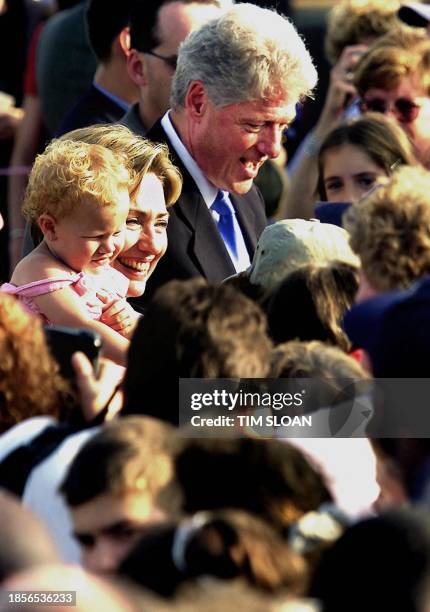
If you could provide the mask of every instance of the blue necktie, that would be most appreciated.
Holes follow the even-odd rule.
[[[217,212],[219,216],[219,220],[217,221],[217,225],[224,242],[229,248],[236,259],[238,255],[234,225],[233,213],[228,202],[228,193],[221,190],[219,190],[216,198],[211,207],[211,209]]]

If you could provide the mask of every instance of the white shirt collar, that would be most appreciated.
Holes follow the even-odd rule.
[[[188,171],[195,182],[208,208],[210,208],[214,201],[219,190],[208,180],[179,137],[172,123],[169,115],[170,111],[167,111],[161,120],[161,124],[178,156]]]

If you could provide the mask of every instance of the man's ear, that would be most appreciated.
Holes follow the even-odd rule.
[[[45,238],[51,241],[55,241],[57,238],[57,222],[54,217],[47,213],[43,213],[38,219],[37,223],[38,223],[39,227]]]
[[[135,49],[130,49],[127,58],[127,69],[129,76],[134,83],[139,87],[144,87],[147,83],[147,79],[146,62],[144,54],[140,52]]]
[[[127,26],[121,30],[118,36],[118,40],[121,48],[125,56],[127,57],[130,51],[130,28]]]
[[[185,107],[189,115],[198,121],[202,119],[205,114],[210,102],[208,95],[203,83],[197,80],[191,82],[188,88],[185,98]]]
[[[113,41],[111,48],[111,59],[122,62],[126,62],[130,51],[130,37],[129,28],[125,26],[117,35]]]

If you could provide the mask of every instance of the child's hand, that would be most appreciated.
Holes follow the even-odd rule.
[[[140,316],[125,299],[119,299],[106,305],[100,320],[107,325],[125,337],[130,338],[140,317]]]

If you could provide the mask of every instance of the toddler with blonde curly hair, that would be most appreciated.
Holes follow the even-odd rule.
[[[1,291],[16,295],[28,310],[40,314],[46,323],[76,327],[89,327],[100,333],[103,338],[106,356],[123,366],[128,345],[127,337],[138,316],[124,299],[128,288],[128,279],[110,265],[124,245],[126,222],[130,204],[129,189],[133,181],[125,158],[103,146],[65,140],[52,142],[36,160],[30,175],[22,211],[28,221],[37,223],[43,235],[43,241],[16,266],[10,283],[1,286]],[[103,311],[109,308],[114,303],[116,315],[110,328],[100,321]],[[121,299],[121,309],[116,303]]]

